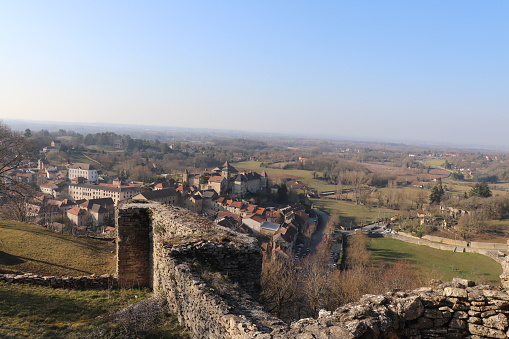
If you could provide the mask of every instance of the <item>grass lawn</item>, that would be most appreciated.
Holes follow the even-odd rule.
[[[260,165],[262,163],[255,161],[244,161],[242,162],[233,163],[233,166],[238,169],[247,169],[259,172],[265,170],[272,181],[277,184],[283,178],[297,178],[307,184],[309,188],[315,189],[319,191],[328,191],[337,189],[336,185],[329,184],[325,181],[313,178],[313,171],[293,169],[262,168]],[[316,173],[320,175],[322,173]]]
[[[68,275],[75,276],[95,274],[111,274],[115,272],[115,245],[109,241],[103,241],[86,238],[79,238],[60,234],[37,225],[19,223],[0,219],[0,272],[27,273],[33,273],[43,275]]]
[[[77,291],[32,285],[10,284],[0,282],[0,338],[119,338],[134,337],[179,338],[184,337],[184,333],[178,324],[175,317],[165,312],[160,315],[161,321],[147,330],[131,322],[120,324],[114,320],[111,314],[133,303],[151,296],[151,292],[147,290],[133,289]],[[71,275],[75,276],[95,274],[114,273],[115,265],[115,247],[112,243],[93,239],[65,236],[40,226],[0,220],[0,272],[13,272],[20,273],[29,272],[44,275]]]
[[[434,167],[441,166],[445,163],[445,159],[428,158],[423,161],[426,165]]]
[[[349,227],[351,222],[353,226],[358,226],[375,222],[380,218],[390,217],[400,211],[383,208],[369,208],[368,206],[360,205],[346,201],[321,198],[323,199],[311,199],[314,205],[318,208],[324,211],[330,215],[336,213],[340,215],[340,221],[342,226]]]
[[[160,325],[150,329],[150,333],[144,333],[138,328],[134,328],[113,322],[111,314],[135,302],[151,296],[150,291],[137,289],[102,291],[77,291],[38,286],[0,283],[0,338],[7,338],[110,338],[145,337],[164,338],[181,338],[183,333],[175,318],[166,313],[162,316]],[[127,330],[139,332],[135,336]]]
[[[449,189],[455,192],[459,192],[461,193],[466,192],[470,192],[472,188],[477,182],[469,182],[461,181],[450,179],[446,179],[442,182],[447,185]],[[509,183],[498,183],[496,184],[489,184],[491,191],[494,196],[499,195],[507,195],[507,191],[509,190]]]
[[[502,272],[501,266],[495,261],[483,255],[471,253],[456,253],[448,251],[437,250],[426,246],[407,243],[402,241],[390,238],[372,238],[369,247],[372,256],[371,260],[377,262],[394,263],[398,261],[407,261],[417,270],[423,279],[428,280],[433,278],[448,281],[455,277],[460,277],[472,280],[478,283],[488,283],[493,285],[497,285],[501,282],[499,276]]]
[[[378,191],[386,195],[390,195],[391,191],[395,191],[403,197],[403,199],[414,201],[416,201],[417,197],[421,195],[426,198],[425,199],[426,203],[428,202],[429,196],[431,192],[431,190],[427,189],[422,189],[414,187],[407,187],[389,188],[385,187],[383,188],[379,188]],[[376,200],[373,196],[372,201]]]

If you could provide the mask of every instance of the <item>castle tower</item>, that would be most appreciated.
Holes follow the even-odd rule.
[[[223,165],[222,170],[222,176],[227,179],[231,178],[230,177],[230,166],[227,160]]]
[[[260,174],[260,184],[264,189],[268,188],[268,176],[265,170]]]
[[[189,172],[186,168],[185,171],[183,173],[182,177],[183,183],[189,183]]]

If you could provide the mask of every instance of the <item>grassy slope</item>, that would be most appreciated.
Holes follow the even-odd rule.
[[[36,225],[18,223],[4,220],[0,220],[0,271],[9,272],[27,272],[45,275],[71,275],[75,276],[82,275],[114,273],[115,269],[115,245],[109,242],[91,239],[66,236]]]
[[[262,168],[260,166],[261,162],[251,161],[246,161],[242,162],[234,163],[233,166],[239,169],[248,169],[259,172],[265,170],[271,179],[276,183],[278,183],[280,178],[286,177],[296,177],[300,178],[311,188],[316,189],[320,191],[325,191],[334,190],[337,188],[335,185],[331,185],[324,181],[323,180],[313,179],[313,172],[308,170],[288,169]]]
[[[362,205],[358,205],[345,201],[330,199],[323,199],[311,199],[315,206],[320,209],[331,215],[332,214],[337,213],[340,217],[340,222],[342,226],[349,227],[351,221],[353,226],[368,224],[374,222],[379,218],[390,217],[393,215],[398,213],[398,211],[382,208],[372,208]]]
[[[502,272],[501,266],[493,260],[487,257],[478,254],[470,253],[457,253],[446,251],[442,251],[425,246],[412,244],[389,238],[373,238],[370,244],[370,250],[372,254],[372,259],[376,262],[388,262],[393,263],[401,260],[409,262],[420,274],[424,279],[436,278],[444,280],[450,280],[454,277],[461,277],[476,281],[478,283],[486,282],[494,285],[498,285],[500,281],[499,276]]]
[[[130,328],[112,321],[111,313],[152,295],[148,291],[135,289],[127,290],[95,291],[77,291],[38,286],[0,283],[0,338],[85,338],[118,338],[133,337],[134,332],[140,329]],[[151,328],[150,333],[138,333],[137,337],[144,337],[151,334],[155,338],[178,338],[183,337],[183,330],[178,326],[175,317],[166,314],[162,317],[159,325]]]
[[[428,158],[423,161],[426,165],[435,167],[444,165],[445,161],[445,159]]]
[[[0,283],[0,338],[72,338],[95,337],[123,338],[140,329],[128,328],[115,322],[109,315],[113,312],[150,296],[151,292],[143,290],[77,291],[30,285]],[[0,220],[0,271],[17,272],[28,272],[49,275],[80,275],[113,273],[115,264],[114,245],[110,242],[65,236],[46,229],[40,226]],[[145,334],[160,338],[179,338],[185,336],[183,330],[177,324],[175,317],[168,314],[161,318],[161,323],[150,330],[151,333],[138,333],[141,337]]]

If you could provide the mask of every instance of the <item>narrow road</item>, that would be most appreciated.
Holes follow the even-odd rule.
[[[329,220],[329,215],[326,213],[318,209],[314,209],[314,211],[317,215],[318,216],[317,225],[316,229],[311,238],[310,251],[310,253],[314,253],[316,252],[316,248],[321,241],[322,241],[323,235],[323,231],[325,227]]]

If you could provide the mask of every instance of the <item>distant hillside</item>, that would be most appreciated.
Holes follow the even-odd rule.
[[[97,274],[113,274],[115,269],[115,245],[110,242],[86,238],[79,238],[63,235],[36,225],[26,224],[5,220],[0,220],[0,273],[32,273],[44,275],[68,275],[75,276]]]

